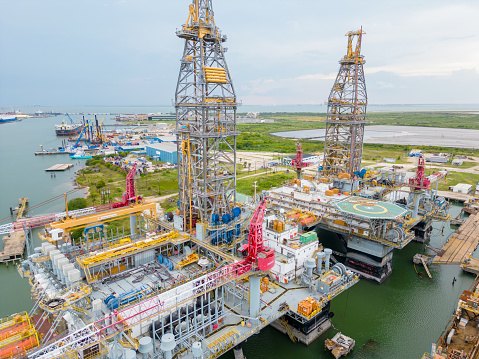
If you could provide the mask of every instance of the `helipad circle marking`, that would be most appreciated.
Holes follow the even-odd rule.
[[[354,209],[360,212],[371,214],[382,214],[387,213],[387,209],[384,207],[380,205],[373,205],[375,206],[371,208],[375,208],[382,209],[381,211],[370,211],[359,209],[358,206],[362,205],[359,203],[353,206]]]

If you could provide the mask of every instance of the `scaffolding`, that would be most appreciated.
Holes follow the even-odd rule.
[[[237,101],[230,74],[225,60],[223,44],[226,40],[226,36],[222,34],[215,23],[211,0],[192,0],[187,21],[177,32],[177,36],[185,40],[184,48],[175,96],[177,149],[178,155],[179,210],[183,221],[183,230],[191,230],[196,220],[203,222],[215,221],[216,216],[231,215],[231,204],[236,202],[236,136],[240,133],[236,132],[236,117]]]
[[[339,62],[341,66],[329,96],[326,126],[324,161],[324,169],[328,175],[336,176],[340,173],[347,173],[352,176],[355,172],[360,171],[362,154],[365,119],[367,103],[367,95],[363,68],[364,58],[360,53],[363,33],[362,29],[348,32],[348,47],[347,54]]]

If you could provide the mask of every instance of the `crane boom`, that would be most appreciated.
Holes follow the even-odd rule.
[[[73,120],[67,112],[66,115],[69,119],[72,125],[76,125],[75,124]]]

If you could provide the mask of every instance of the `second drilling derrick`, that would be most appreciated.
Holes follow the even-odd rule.
[[[232,81],[225,59],[223,43],[227,40],[215,23],[211,0],[192,0],[186,24],[177,32],[177,36],[185,40],[184,48],[175,96],[176,120],[176,129],[178,153],[179,209],[183,222],[183,230],[192,230],[197,220],[203,223],[217,222],[219,218],[231,215],[232,207],[236,201],[236,118],[237,101]]]
[[[328,99],[328,109],[326,125],[324,168],[328,175],[336,176],[340,173],[347,173],[352,175],[356,172],[360,171],[362,154],[365,119],[367,103],[367,95],[363,68],[364,58],[360,55],[363,30],[347,32],[348,44],[347,54],[339,62],[341,66]]]

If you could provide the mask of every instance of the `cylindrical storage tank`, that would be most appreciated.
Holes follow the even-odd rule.
[[[313,268],[315,268],[316,264],[315,259],[313,258],[307,258],[304,265],[305,265],[306,270],[306,274],[309,278],[310,277],[312,276]]]
[[[131,349],[125,349],[124,354],[124,358],[127,359],[136,359],[136,354],[135,350]]]
[[[330,257],[332,253],[332,250],[330,248],[326,248],[324,249],[325,257],[325,271],[329,271],[330,267]]]
[[[387,171],[385,170],[381,170],[381,177],[384,181],[386,178]]]
[[[173,333],[169,333],[162,336],[161,341],[160,349],[164,352],[164,358],[167,359],[171,359],[172,357],[172,352],[176,345],[175,339]]]
[[[153,351],[153,342],[151,337],[146,336],[141,338],[140,337],[138,351],[141,355],[142,353],[145,358],[147,354]]]
[[[394,180],[396,184],[399,183],[400,179],[400,174],[399,172],[395,172],[394,176]]]
[[[62,258],[62,259],[58,261],[58,277],[64,285],[65,283],[65,277],[63,273],[63,270],[64,266],[69,264],[70,263],[68,259],[66,258]]]
[[[55,249],[51,251],[50,252],[50,260],[52,264],[52,266],[54,265],[54,261],[55,257],[61,254],[59,250]]]
[[[198,359],[202,358],[203,354],[202,345],[201,347],[201,342],[197,342],[199,341],[195,342],[194,342],[192,346],[192,351],[193,357],[194,359]]]

